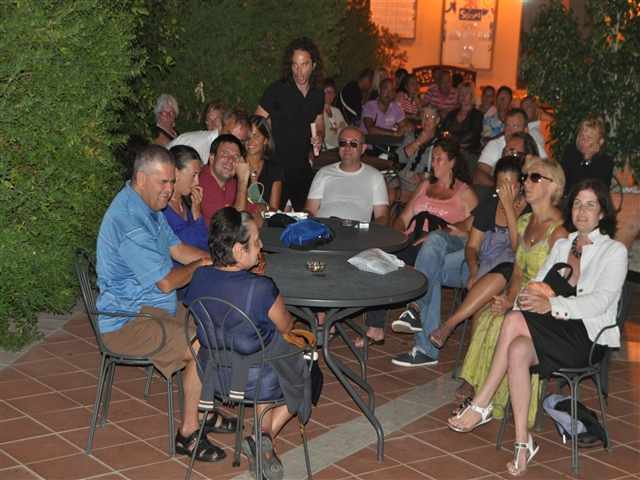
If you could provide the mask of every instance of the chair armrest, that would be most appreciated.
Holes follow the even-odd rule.
[[[150,357],[156,354],[164,347],[166,340],[166,331],[164,326],[160,320],[154,315],[146,313],[138,313],[134,314],[98,311],[90,311],[89,313],[92,315],[114,317],[125,317],[129,318],[146,317],[153,319],[160,326],[162,334],[162,341],[158,347],[150,352],[143,355],[134,355],[141,357]],[[126,354],[119,354],[110,349],[102,342],[108,354],[114,356],[121,356]],[[131,354],[126,356],[132,356]]]
[[[613,328],[617,326],[617,322],[608,326],[603,327],[598,333],[595,338],[591,347],[589,355],[589,366],[593,366],[593,356],[595,348],[597,344],[597,341],[604,332],[605,331],[609,329]]]

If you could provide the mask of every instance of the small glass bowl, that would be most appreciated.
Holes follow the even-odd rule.
[[[305,266],[308,271],[316,273],[318,272],[322,272],[325,268],[325,262],[321,261],[314,261],[313,259],[309,259],[306,263]]]

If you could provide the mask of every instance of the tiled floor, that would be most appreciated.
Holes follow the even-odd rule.
[[[42,318],[50,336],[20,356],[2,353],[0,377],[0,479],[127,478],[152,479],[185,477],[187,458],[169,459],[166,408],[166,383],[159,377],[154,378],[148,403],[141,400],[146,371],[138,368],[117,368],[107,426],[97,427],[91,456],[84,453],[100,362],[93,332],[80,308],[69,318]],[[389,330],[386,345],[370,350],[369,379],[376,393],[376,413],[385,431],[385,461],[376,462],[376,434],[321,359],[325,380],[323,396],[307,428],[315,479],[501,478],[506,475],[505,465],[512,457],[513,426],[507,428],[503,451],[494,450],[500,423],[495,421],[466,435],[454,433],[445,426],[457,381],[450,378],[461,331],[456,331],[444,349],[439,364],[431,367],[407,368],[391,365],[390,358],[411,348],[411,336],[394,334]],[[542,449],[530,466],[526,478],[640,478],[640,284],[633,284],[632,303],[623,334],[623,346],[615,355],[611,369],[609,405],[606,409],[613,446],[611,454],[598,447],[580,452],[580,474],[571,474],[570,449],[563,445],[550,420],[545,417],[542,431],[533,433]],[[288,478],[304,478],[306,474],[296,422],[289,422],[277,440]],[[232,435],[210,435],[214,442],[225,447],[229,458],[216,464],[198,464],[191,478],[248,478],[246,458],[240,468],[231,468]],[[597,410],[597,398],[589,380],[582,389],[584,403]],[[337,341],[332,347],[338,355],[346,353],[346,347]],[[445,292],[448,298],[442,309],[450,308],[450,292]]]

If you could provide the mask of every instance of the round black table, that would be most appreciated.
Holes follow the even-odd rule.
[[[351,255],[342,255],[326,252],[316,252],[303,256],[299,255],[271,254],[267,255],[266,275],[274,280],[289,310],[308,323],[316,334],[315,315],[311,308],[327,309],[322,332],[322,348],[325,361],[375,429],[378,437],[378,461],[382,461],[384,453],[384,435],[381,425],[374,414],[375,400],[373,389],[366,381],[366,360],[368,353],[368,343],[364,341],[364,352],[360,352],[344,329],[343,322],[366,340],[366,333],[348,317],[367,307],[384,307],[397,303],[410,301],[423,296],[427,289],[427,279],[422,273],[410,267],[403,267],[386,275],[379,275],[361,271],[347,262]],[[350,369],[330,351],[329,333],[335,325],[336,334],[341,336],[360,364],[360,376]],[[313,273],[306,270],[305,264],[309,257],[325,262],[324,272]],[[368,405],[351,382],[368,394]]]
[[[296,253],[311,254],[324,251],[342,254],[354,255],[366,249],[377,248],[390,253],[396,252],[404,248],[408,242],[408,237],[402,232],[393,228],[371,223],[368,229],[361,229],[353,227],[343,227],[339,218],[314,218],[312,219],[324,224],[333,230],[335,237],[330,243],[320,246],[317,250],[305,251],[296,250],[285,247],[279,238],[283,231],[281,227],[269,227],[267,219],[259,230],[264,252],[279,253]]]

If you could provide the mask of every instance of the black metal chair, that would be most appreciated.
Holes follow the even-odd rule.
[[[203,383],[203,396],[209,391],[216,398],[228,405],[238,404],[238,425],[243,425],[245,406],[253,406],[256,441],[256,472],[262,472],[262,420],[267,411],[287,403],[283,397],[272,399],[260,399],[260,391],[267,363],[273,361],[314,351],[311,347],[274,357],[267,357],[263,340],[258,328],[244,312],[230,302],[216,297],[200,297],[192,302],[187,311],[185,319],[185,333],[189,335],[190,316],[194,320],[199,331],[199,335],[206,331],[206,340],[200,337],[200,352],[196,352],[190,342],[190,347],[197,362],[198,372]],[[255,390],[242,398],[232,390],[232,371],[238,371],[237,361],[247,355],[242,355],[234,350],[236,338],[243,338],[254,334],[259,341],[261,350],[249,356],[252,365],[260,365]],[[232,467],[240,467],[240,447],[242,439],[242,428],[237,428]],[[307,469],[308,479],[312,478],[305,427],[301,421],[300,426]],[[214,409],[214,398],[208,399],[202,398],[199,407],[206,415]],[[195,448],[186,476],[188,480],[195,460],[196,450]],[[259,416],[257,412],[258,404],[270,404]],[[203,421],[195,445],[199,444],[204,428]],[[214,322],[211,312],[217,312]],[[206,362],[205,371],[201,362]]]
[[[466,259],[461,262],[459,276],[460,286],[454,288],[454,297],[451,311],[451,315],[461,306],[468,292],[463,275]],[[460,360],[464,344],[464,341],[469,321],[469,317],[462,322],[462,327],[461,336],[452,375],[452,379],[456,379]]]
[[[163,349],[166,334],[164,327],[158,318],[150,314],[127,314],[112,312],[103,312],[97,310],[93,291],[97,291],[95,262],[84,249],[77,249],[75,253],[75,267],[87,313],[96,336],[96,340],[102,357],[101,365],[88,439],[84,453],[90,454],[103,390],[104,396],[100,426],[105,426],[107,418],[110,397],[116,365],[143,367],[149,367],[145,392],[143,396],[146,400],[153,370],[153,365],[148,358]],[[143,356],[133,356],[114,352],[104,345],[99,327],[99,315],[105,316],[124,317],[133,317],[146,316],[155,320],[161,327],[163,334],[162,343],[154,350]],[[173,384],[171,376],[166,379],[167,383],[168,406],[169,444],[169,457],[175,457],[175,443],[173,399]],[[176,372],[181,415],[183,411],[182,377],[180,369]]]
[[[582,380],[591,377],[596,384],[602,419],[605,434],[604,449],[608,451],[612,451],[604,406],[602,373],[604,369],[605,379],[608,375],[611,348],[602,361],[593,363],[593,355],[596,343],[604,331],[617,326],[621,331],[628,311],[630,294],[630,283],[624,282],[621,297],[618,304],[616,323],[602,328],[595,338],[589,357],[589,365],[582,368],[561,368],[550,376],[559,378],[568,384],[570,388],[572,427],[571,444],[572,472],[577,473],[578,469],[577,409],[577,403],[580,399],[579,385]],[[542,389],[538,405],[538,412],[536,420],[536,430],[541,430],[542,413],[542,401],[546,396],[548,378],[543,380]],[[508,421],[511,404],[509,399],[505,408],[505,412],[495,450],[500,450],[505,428]]]

